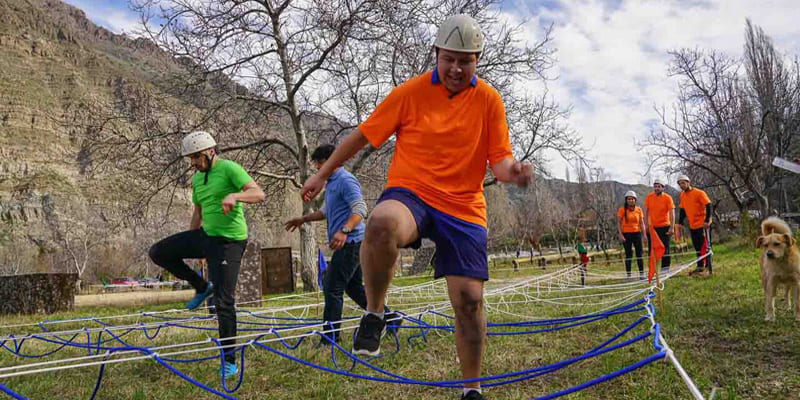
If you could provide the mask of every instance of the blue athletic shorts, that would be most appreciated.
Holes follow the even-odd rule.
[[[487,242],[487,233],[484,227],[473,223],[467,222],[439,211],[425,203],[411,191],[404,188],[392,187],[386,189],[379,198],[378,203],[387,200],[396,200],[405,205],[411,212],[415,220],[419,237],[416,241],[405,246],[416,249],[420,247],[422,238],[431,239],[436,245],[436,253],[434,262],[435,272],[434,278],[450,275],[464,276],[488,281]]]

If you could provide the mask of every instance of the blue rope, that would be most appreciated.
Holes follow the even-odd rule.
[[[648,332],[639,335],[626,341],[604,348],[594,352],[588,352],[574,358],[562,361],[545,366],[528,369],[530,370],[503,374],[509,377],[518,375],[531,374],[503,381],[495,382],[482,385],[488,387],[499,386],[524,380],[544,375],[559,370],[583,360],[595,357],[630,345],[645,339],[651,334]]]
[[[19,400],[28,400],[28,399],[14,392],[5,386],[1,383],[0,384],[0,390],[14,399]]]
[[[15,338],[13,342],[14,344],[14,350],[5,345],[5,341],[0,342],[0,346],[15,355],[20,357],[33,359],[45,357],[53,354],[57,352],[63,348],[67,346],[67,343],[60,344],[60,346],[53,350],[45,353],[34,355],[21,354],[22,344],[29,338],[25,337],[19,342],[19,346],[18,346]],[[74,339],[81,333],[76,333],[68,342],[74,341]],[[13,334],[8,336],[13,338]]]
[[[98,376],[95,385],[94,389],[91,395],[90,400],[94,399],[99,390],[102,379],[103,378],[106,364],[104,363],[100,365]],[[110,353],[106,356],[103,361],[106,361],[110,355]]]
[[[520,371],[471,379],[436,381],[421,381],[395,374],[368,363],[375,357],[364,360],[360,359],[320,332],[315,332],[331,344],[331,359],[335,369],[305,361],[259,342],[265,336],[274,335],[285,349],[295,350],[307,336],[301,337],[293,344],[282,338],[278,331],[316,325],[320,319],[264,317],[245,311],[254,318],[287,321],[304,321],[296,323],[265,323],[242,321],[242,325],[271,326],[268,332],[259,336],[251,343],[289,360],[320,370],[349,377],[381,382],[456,388],[466,383],[486,382],[485,387],[499,386],[547,374],[586,359],[598,356],[635,343],[653,335],[653,348],[659,352],[617,371],[558,392],[537,399],[549,399],[565,395],[606,381],[639,368],[665,356],[664,348],[658,341],[661,326],[656,322],[651,330],[620,343],[612,344],[646,320],[649,316],[642,316],[609,339],[576,357],[547,365]],[[225,349],[220,348],[220,355],[188,360],[177,360],[162,358],[145,347],[132,346],[121,338],[133,331],[142,331],[147,339],[152,341],[157,337],[162,328],[171,327],[199,330],[217,330],[175,323],[167,322],[150,329],[143,323],[120,334],[114,334],[108,327],[98,332],[96,344],[92,342],[90,332],[85,328],[68,339],[55,335],[56,340],[33,335],[18,339],[11,335],[0,343],[0,347],[22,357],[37,358],[50,355],[66,347],[85,348],[89,353],[96,352],[137,351],[147,355],[152,355],[154,360],[182,379],[209,392],[228,399],[235,398],[201,383],[172,367],[168,362],[185,363],[220,358],[220,365],[224,365]],[[509,332],[489,332],[490,335],[515,335],[557,331],[594,322],[611,316],[640,311],[646,309],[655,315],[655,308],[647,301],[655,295],[651,291],[644,299],[604,312],[573,317],[510,323],[493,323],[486,326],[494,328],[520,328],[540,326],[555,326],[550,328]],[[399,351],[398,328],[409,329],[419,329],[419,333],[407,338],[409,345],[413,345],[412,339],[420,337],[427,342],[427,334],[432,329],[454,332],[453,325],[431,325],[424,321],[423,315],[428,314],[454,319],[453,317],[436,311],[426,311],[417,318],[404,315],[404,319],[417,326],[394,326],[395,353]],[[34,339],[59,345],[55,350],[38,355],[20,355],[24,341]],[[241,352],[239,376],[235,387],[229,390],[223,374],[221,374],[222,387],[228,394],[237,391],[243,382],[244,366],[244,345],[226,353]],[[53,323],[90,320],[106,327],[112,326],[94,318],[44,321],[39,323],[41,330],[50,333],[45,324]],[[379,377],[353,373],[353,369],[359,364],[387,377]],[[351,361],[350,368],[342,369],[336,359],[336,349],[348,356]],[[94,399],[99,390],[106,364],[101,364],[96,383],[90,399]],[[16,399],[25,399],[1,384],[0,390]],[[82,333],[86,333],[86,345],[75,340]],[[107,347],[102,345],[114,341],[119,342],[121,347]],[[242,331],[264,331],[256,328],[241,328]],[[171,321],[178,318],[150,316]],[[206,320],[214,317],[197,317],[196,320]],[[5,343],[12,339],[13,350]],[[102,340],[103,332],[111,338]],[[219,340],[211,339],[219,346]],[[636,307],[644,303],[644,307]]]
[[[199,382],[184,374],[167,363],[163,360],[157,355],[152,358],[160,364],[181,378],[190,383],[196,386],[209,392],[217,395],[226,399],[233,400],[240,400],[235,397],[229,395],[225,393],[219,391]]]
[[[532,399],[530,400],[545,400],[552,399],[584,389],[615,378],[635,370],[662,358],[666,357],[666,352],[662,351],[662,352],[657,353],[619,370],[597,378],[588,381],[574,387],[550,394]]]
[[[344,353],[353,358],[356,362],[365,366],[375,371],[395,379],[376,377],[366,375],[349,373],[316,364],[300,359],[258,342],[253,343],[256,345],[285,358],[310,367],[337,374],[350,377],[389,383],[402,383],[420,385],[447,387],[459,387],[465,383],[469,383],[498,380],[514,376],[522,375],[551,369],[555,370],[584,359],[593,357],[626,346],[644,339],[651,335],[651,332],[646,332],[636,337],[623,342],[592,353],[587,353],[574,358],[549,365],[516,372],[478,378],[460,380],[438,381],[420,381],[397,375],[381,369],[362,360],[338,346]],[[497,386],[499,383],[492,383],[487,385]],[[638,320],[633,324],[638,324],[642,322]]]
[[[226,353],[226,349],[222,348],[219,340],[212,337],[212,341],[221,349],[219,349],[220,353],[219,357],[220,361],[220,376],[223,389],[228,393],[232,393],[236,391],[241,385],[243,380],[244,368],[244,347],[236,348],[231,352],[235,354],[238,350],[241,352],[240,363],[240,367],[238,371],[238,381],[234,388],[229,390],[227,386],[226,380],[224,372],[224,367],[226,363],[225,357]]]

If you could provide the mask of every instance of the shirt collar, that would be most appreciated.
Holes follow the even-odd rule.
[[[435,67],[433,71],[432,70],[431,83],[433,85],[440,84],[441,82],[438,75],[438,71]],[[470,84],[474,88],[477,84],[477,75],[473,74]]]

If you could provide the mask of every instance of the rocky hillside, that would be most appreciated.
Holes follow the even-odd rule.
[[[178,67],[148,41],[130,39],[110,32],[91,23],[81,10],[55,0],[5,0],[0,3],[0,247],[16,247],[17,253],[6,250],[3,255],[6,260],[19,258],[20,245],[28,256],[36,256],[39,269],[47,268],[49,254],[55,253],[53,230],[73,230],[76,236],[86,235],[77,226],[85,227],[88,212],[94,212],[104,219],[118,204],[126,189],[125,181],[116,179],[113,173],[89,175],[88,170],[91,161],[82,145],[94,107],[98,104],[125,104],[129,83],[152,87],[148,82],[166,69]],[[75,221],[59,220],[58,214],[74,217]]]

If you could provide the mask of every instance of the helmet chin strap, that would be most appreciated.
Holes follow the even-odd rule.
[[[206,160],[207,164],[207,169],[205,172],[204,181],[204,185],[207,184],[208,179],[208,175],[210,171],[212,164],[212,162],[216,155],[214,153],[210,158],[207,154],[203,154]]]

